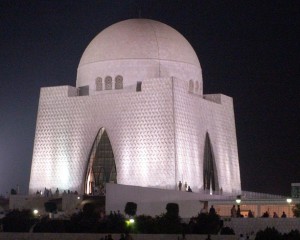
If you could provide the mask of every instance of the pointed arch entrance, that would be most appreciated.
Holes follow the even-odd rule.
[[[204,190],[210,190],[215,191],[219,190],[218,176],[217,171],[214,155],[209,135],[210,134],[206,133],[204,151],[203,170],[203,182]]]
[[[105,128],[101,128],[98,133],[94,141],[88,161],[88,165],[86,174],[85,185],[85,194],[100,194],[104,192],[106,182],[112,182],[117,183],[117,174],[115,161],[113,152],[111,144],[107,133]]]

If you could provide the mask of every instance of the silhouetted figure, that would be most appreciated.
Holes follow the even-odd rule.
[[[187,191],[187,186],[188,188],[187,182],[185,182],[184,187],[184,191]]]
[[[209,211],[209,214],[213,214],[211,215],[215,214],[216,214],[216,213],[215,209],[213,205],[211,205],[211,207]]]
[[[269,214],[267,210],[262,216],[262,218],[269,218]]]
[[[211,235],[209,233],[207,237],[205,240],[211,240]]]
[[[278,215],[275,211],[273,214],[273,218],[278,218]]]
[[[244,234],[240,234],[239,240],[245,240],[244,236],[242,235]]]
[[[125,235],[123,233],[120,235],[120,239],[118,240],[125,240]]]
[[[285,212],[283,212],[281,216],[281,218],[286,218],[287,216]]]
[[[16,190],[12,188],[11,191],[11,195],[16,195],[17,193],[17,191]]]
[[[254,218],[254,216],[251,210],[249,210],[248,213],[248,218]]]
[[[237,217],[240,218],[241,216],[241,212],[240,205],[238,205],[237,210]]]
[[[182,187],[182,182],[180,180],[178,186],[179,191],[181,191]]]
[[[178,239],[182,240],[186,240],[185,233],[182,233],[182,238],[177,237],[179,238]]]
[[[192,190],[190,186],[188,186],[188,192],[192,192]]]
[[[133,240],[133,239],[129,233],[127,232],[125,235],[125,240]]]
[[[235,205],[233,205],[233,207],[231,209],[231,217],[235,218],[236,216],[237,218],[237,211],[235,207]]]
[[[107,240],[113,240],[112,236],[113,235],[109,234],[108,233]]]

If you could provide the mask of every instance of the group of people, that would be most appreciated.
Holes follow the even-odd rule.
[[[217,213],[213,205],[212,204],[210,208],[208,212],[207,210],[207,206],[204,205],[200,212],[200,214],[207,214],[207,213],[212,215]]]
[[[123,234],[123,232],[120,236],[119,240],[133,240],[132,236],[128,233]],[[106,235],[103,239],[103,237],[100,238],[100,240],[115,240],[113,239],[111,234]]]
[[[241,213],[240,205],[238,205],[236,209],[235,205],[233,205],[233,207],[231,209],[231,217],[236,218],[241,218],[245,216],[242,214]],[[254,218],[254,215],[252,211],[250,209],[247,214],[248,218]]]
[[[250,239],[250,238],[247,234],[246,239],[243,234],[240,234],[239,239],[240,240],[245,240]]]
[[[262,218],[269,218],[270,216],[269,212],[267,211],[263,213]],[[285,212],[283,210],[282,216],[281,214],[281,218],[287,218],[287,216]],[[273,212],[273,218],[279,218],[278,214],[275,212]]]
[[[231,217],[235,218],[244,217],[241,213],[241,210],[239,205],[238,204],[237,209],[235,205],[233,205],[233,207],[231,209]],[[261,217],[264,218],[269,218],[270,216],[269,212],[267,210],[266,213],[265,211]],[[247,216],[249,218],[254,218],[254,215],[252,211],[250,210],[249,209]],[[285,212],[283,210],[283,214],[282,212],[281,218],[286,218],[287,216]],[[275,212],[273,212],[273,218],[279,218],[278,214]]]
[[[36,193],[37,197],[39,195],[47,197],[52,197],[54,195],[55,196],[59,196],[60,194],[60,192],[58,188],[56,190],[54,194],[52,192],[51,188],[49,189],[48,190],[45,186],[44,191],[39,191],[39,189]],[[73,194],[77,195],[78,193],[77,191],[73,191],[75,192],[68,190],[66,191],[65,189],[62,194],[64,195],[67,194]]]
[[[180,182],[179,180],[178,186],[178,190],[181,191],[183,190],[182,189],[184,190],[183,191],[192,192],[192,190],[190,186],[189,187],[186,181],[184,185],[184,186],[182,184],[181,180]],[[184,187],[183,189],[182,187]]]
[[[233,205],[233,207],[231,209],[231,217],[234,218],[239,218],[244,216],[241,214],[241,212],[240,205],[237,206],[237,209],[235,205]],[[252,212],[250,209],[248,212],[248,218],[250,214],[250,217],[254,217]]]

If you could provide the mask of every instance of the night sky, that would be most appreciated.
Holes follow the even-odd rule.
[[[0,160],[0,195],[19,184],[22,193],[26,193],[28,189],[40,87],[67,85],[75,86],[77,66],[83,52],[91,40],[103,29],[119,21],[138,17],[139,8],[142,17],[160,21],[169,25],[179,31],[191,44],[195,50],[202,66],[204,86],[204,93],[222,93],[232,97],[234,102],[242,187],[243,190],[289,195],[291,182],[300,182],[300,102],[299,86],[300,74],[300,1],[199,1],[183,0],[129,1],[123,0],[87,1],[7,1],[1,0],[0,5]]]

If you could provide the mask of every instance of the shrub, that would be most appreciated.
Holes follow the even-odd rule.
[[[221,227],[221,231],[220,234],[223,235],[235,235],[235,233],[233,229],[229,227],[223,227],[222,229]]]
[[[102,227],[106,226],[105,227],[106,232],[113,233],[120,233],[125,232],[126,228],[125,219],[123,215],[114,213],[116,214],[110,214],[105,221],[102,222]]]
[[[44,203],[45,211],[48,212],[52,213],[57,211],[57,207],[56,203],[52,202],[46,202]]]
[[[83,207],[83,208],[82,210],[84,215],[87,216],[93,216],[95,213],[95,205],[92,203],[86,203]]]
[[[300,204],[296,204],[293,208],[292,210],[295,217],[299,218],[300,216]]]
[[[283,238],[280,232],[273,227],[271,228],[268,227],[264,230],[258,231],[256,235],[255,240],[283,240]]]
[[[189,225],[190,229],[190,232],[196,234],[217,234],[219,231],[221,227],[221,223],[219,215],[215,214],[208,214],[202,213],[195,217],[191,218]]]
[[[71,231],[70,227],[70,221],[66,220],[56,220],[50,219],[47,217],[42,219],[41,220],[39,223],[38,222],[34,228],[34,232],[47,232],[62,233],[69,232]]]
[[[157,232],[155,224],[155,219],[150,216],[142,215],[135,217],[136,223],[136,228],[135,228],[137,233],[149,234]]]
[[[127,215],[132,216],[136,215],[137,208],[137,204],[133,202],[127,202],[125,208],[125,210],[124,210]]]
[[[34,217],[31,211],[29,210],[25,210],[21,211],[17,210],[14,210],[10,212],[3,218],[2,223],[3,221],[3,231],[6,232],[29,232],[30,229],[37,220]]]
[[[168,203],[166,206],[167,213],[166,213],[168,216],[177,218],[179,215],[179,207],[177,203]]]
[[[155,233],[166,234],[175,234],[182,233],[182,226],[180,217],[175,217],[167,214],[163,214],[159,216],[158,216],[154,219],[155,223]]]
[[[283,237],[284,240],[299,240],[300,238],[300,232],[297,230],[293,230],[287,234],[284,234]]]

